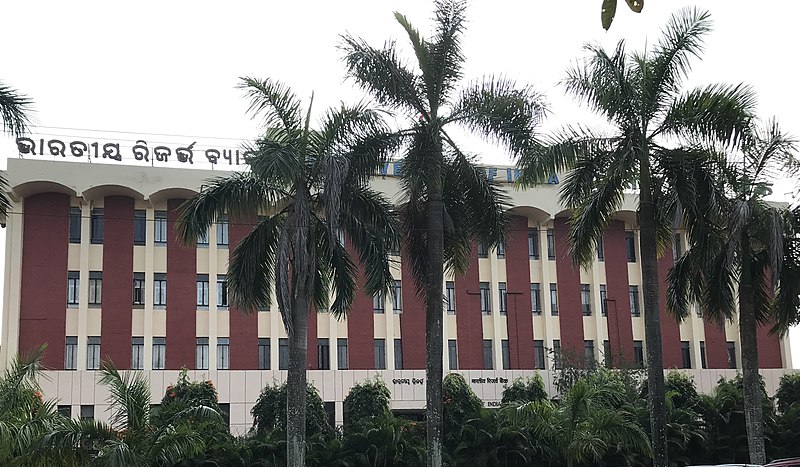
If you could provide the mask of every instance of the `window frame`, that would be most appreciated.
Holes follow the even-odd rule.
[[[481,311],[482,315],[492,315],[491,296],[490,282],[479,282],[480,299]]]
[[[152,370],[164,370],[166,366],[166,337],[153,337],[152,344]]]
[[[166,307],[167,303],[167,282],[166,273],[154,273],[153,290],[153,303],[154,307]]]
[[[167,211],[162,211],[158,210],[154,212],[154,233],[153,237],[155,246],[163,246],[167,244],[168,238],[168,216]]]
[[[138,209],[134,211],[134,229],[133,242],[134,246],[142,246],[146,245],[147,233],[147,218],[146,220],[147,211]]]
[[[216,344],[216,354],[217,370],[230,370],[230,341],[229,337],[218,337]]]

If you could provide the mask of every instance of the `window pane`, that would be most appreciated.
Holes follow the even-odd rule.
[[[505,340],[501,340],[502,367],[505,370],[510,369],[510,354],[509,341],[504,339]]]
[[[634,341],[634,363],[638,366],[643,366],[644,362],[644,358],[643,343],[642,341]]]
[[[348,356],[348,351],[347,338],[337,338],[337,361],[339,369],[349,369]]]
[[[488,282],[481,282],[479,286],[480,288],[481,309],[482,313],[487,315],[491,313],[491,296]]]
[[[99,208],[91,209],[91,243],[96,244],[102,244],[104,235],[104,218],[103,209]]]
[[[395,370],[399,370],[403,369],[403,352],[402,343],[401,339],[394,339],[394,360]]]
[[[326,338],[319,338],[317,342],[317,368],[322,370],[326,370],[330,369],[330,353],[329,340]]]
[[[477,253],[479,258],[487,258],[488,256],[488,247],[486,243],[484,242],[478,242],[477,249]]]
[[[258,361],[259,369],[264,370],[270,370],[270,338],[258,338]]]
[[[553,316],[558,316],[558,304],[557,283],[550,283],[549,286],[550,292],[551,314]]]
[[[228,307],[228,289],[227,280],[225,275],[217,275],[217,305],[220,307]]]
[[[288,366],[289,362],[288,361],[289,357],[288,352],[288,339],[284,338],[279,338],[279,370],[288,370]]]
[[[553,357],[554,363],[553,368],[557,370],[561,369],[561,349],[560,340],[553,340]]]
[[[217,224],[217,246],[228,246],[228,220],[227,216],[223,216],[218,219]]]
[[[636,317],[640,316],[639,293],[638,286],[632,285],[634,286],[629,286],[629,293],[630,307],[631,315]]]
[[[592,312],[591,307],[591,292],[589,284],[581,284],[581,296],[582,316],[591,316]]]
[[[500,310],[499,310],[501,314],[507,314],[507,290],[505,282],[499,282],[499,304]]]
[[[456,301],[454,281],[446,281],[446,306],[448,314],[455,314],[455,307]]]
[[[627,258],[628,262],[636,262],[636,253],[634,233],[630,231],[626,231],[626,248]]]
[[[70,210],[70,216],[69,239],[70,243],[81,243],[81,233],[82,213],[81,208],[77,207],[71,207]]]
[[[228,370],[230,365],[229,344],[229,338],[225,337],[221,337],[217,339],[217,369],[222,370]]]
[[[493,358],[492,345],[492,341],[484,338],[483,343],[483,351],[484,369],[488,370],[493,369]]]
[[[373,312],[380,314],[384,313],[384,297],[383,293],[379,291],[373,295]]]
[[[203,370],[207,370],[209,367],[209,340],[206,336],[202,338],[196,338],[196,369]]]
[[[167,242],[167,215],[166,211],[156,211],[154,215],[154,239],[155,243],[159,244],[163,244]]]
[[[397,313],[402,313],[402,290],[401,281],[395,280],[392,289],[393,312]]]
[[[737,368],[736,351],[735,342],[730,342],[730,340],[727,344],[727,350],[728,368],[733,369]]]
[[[604,261],[604,240],[603,235],[601,235],[598,240],[597,244],[598,260],[600,261]]]
[[[374,339],[374,365],[375,369],[381,370],[386,369],[385,344],[385,339]]]
[[[457,370],[458,368],[457,343],[456,339],[448,339],[448,361],[450,370]]]
[[[692,368],[691,362],[690,341],[681,341],[682,363],[682,368],[688,369]]]
[[[146,210],[134,210],[134,245],[145,245],[146,241]]]
[[[539,259],[539,233],[538,229],[529,229],[528,234],[528,242],[529,258],[535,259]]]
[[[608,312],[607,293],[607,288],[605,284],[600,284],[600,295],[601,315],[606,317]]]
[[[544,340],[534,340],[534,369],[545,369],[545,357]]]
[[[553,229],[547,229],[547,236],[548,258],[550,260],[556,260],[555,242],[554,233]]]
[[[532,310],[533,314],[537,315],[541,315],[541,292],[540,288],[541,288],[539,283],[531,283],[531,298]]]

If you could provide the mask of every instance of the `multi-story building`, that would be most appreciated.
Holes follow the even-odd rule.
[[[166,386],[176,381],[179,369],[186,367],[193,378],[213,379],[234,430],[243,431],[252,423],[249,411],[263,386],[285,380],[288,357],[287,337],[276,306],[246,315],[228,305],[226,275],[229,253],[253,226],[223,218],[194,248],[178,245],[173,230],[177,207],[218,171],[19,159],[9,159],[7,175],[12,203],[6,227],[6,252],[1,360],[5,364],[16,354],[46,343],[44,394],[55,399],[66,414],[103,417],[107,393],[95,380],[101,359],[109,359],[119,368],[144,371],[150,377],[154,402],[160,400]],[[604,236],[591,267],[581,269],[572,265],[566,241],[566,213],[558,203],[558,181],[554,176],[547,185],[523,191],[508,186],[511,220],[510,236],[504,248],[490,250],[477,244],[466,275],[444,278],[444,369],[461,372],[488,406],[499,403],[504,383],[539,372],[551,391],[558,349],[617,365],[622,360],[635,364],[645,359],[643,304],[634,196],[627,199]],[[308,373],[336,420],[341,422],[343,400],[353,383],[378,375],[389,385],[395,410],[421,410],[425,399],[425,325],[423,305],[414,292],[406,262],[399,258],[393,272],[396,282],[390,294],[372,297],[359,293],[348,319],[340,321],[321,311],[310,320],[308,339]],[[690,370],[701,390],[710,390],[720,375],[734,376],[741,360],[737,325],[714,326],[696,313],[679,325],[662,308],[662,332],[665,367]],[[783,368],[791,368],[788,343],[760,328],[759,355],[768,390],[772,393]],[[663,308],[666,275],[675,257],[685,250],[685,236],[678,230],[673,247],[659,262]],[[397,201],[398,186],[391,167],[372,181],[375,187]],[[514,179],[513,168],[486,168],[489,175],[504,182]]]

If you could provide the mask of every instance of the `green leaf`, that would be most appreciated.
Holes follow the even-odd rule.
[[[643,7],[644,0],[626,0],[627,3],[629,7],[632,11],[636,13],[640,13],[642,11]]]
[[[601,17],[602,25],[605,30],[609,29],[613,21],[616,12],[617,4],[617,0],[603,0],[601,11]]]

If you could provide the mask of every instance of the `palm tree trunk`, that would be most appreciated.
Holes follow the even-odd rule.
[[[741,241],[741,273],[739,287],[739,322],[743,377],[744,407],[749,454],[751,463],[761,465],[766,464],[766,459],[763,426],[763,416],[758,366],[757,324],[756,322],[752,280],[752,270],[750,260],[750,247],[748,234],[743,231]]]
[[[665,396],[660,318],[657,243],[655,208],[652,197],[652,190],[649,155],[646,141],[640,161],[640,193],[639,212],[640,234],[640,250],[643,286],[645,332],[647,357],[648,397],[651,425],[651,440],[653,455],[653,466],[658,467],[668,467],[666,428]]]
[[[307,346],[307,330],[309,315],[309,300],[307,291],[302,287],[298,287],[298,294],[292,316],[293,324],[288,336],[289,346],[289,360],[287,384],[287,464],[291,467],[305,467],[306,410],[306,391],[307,387],[306,368]]]
[[[440,173],[433,177],[434,181],[429,188],[428,221],[428,255],[429,261],[426,282],[426,348],[427,360],[426,364],[427,440],[427,465],[431,467],[442,467],[442,425],[443,421],[442,398],[443,363],[443,311],[442,307],[444,251],[444,205],[442,199],[442,189]]]

